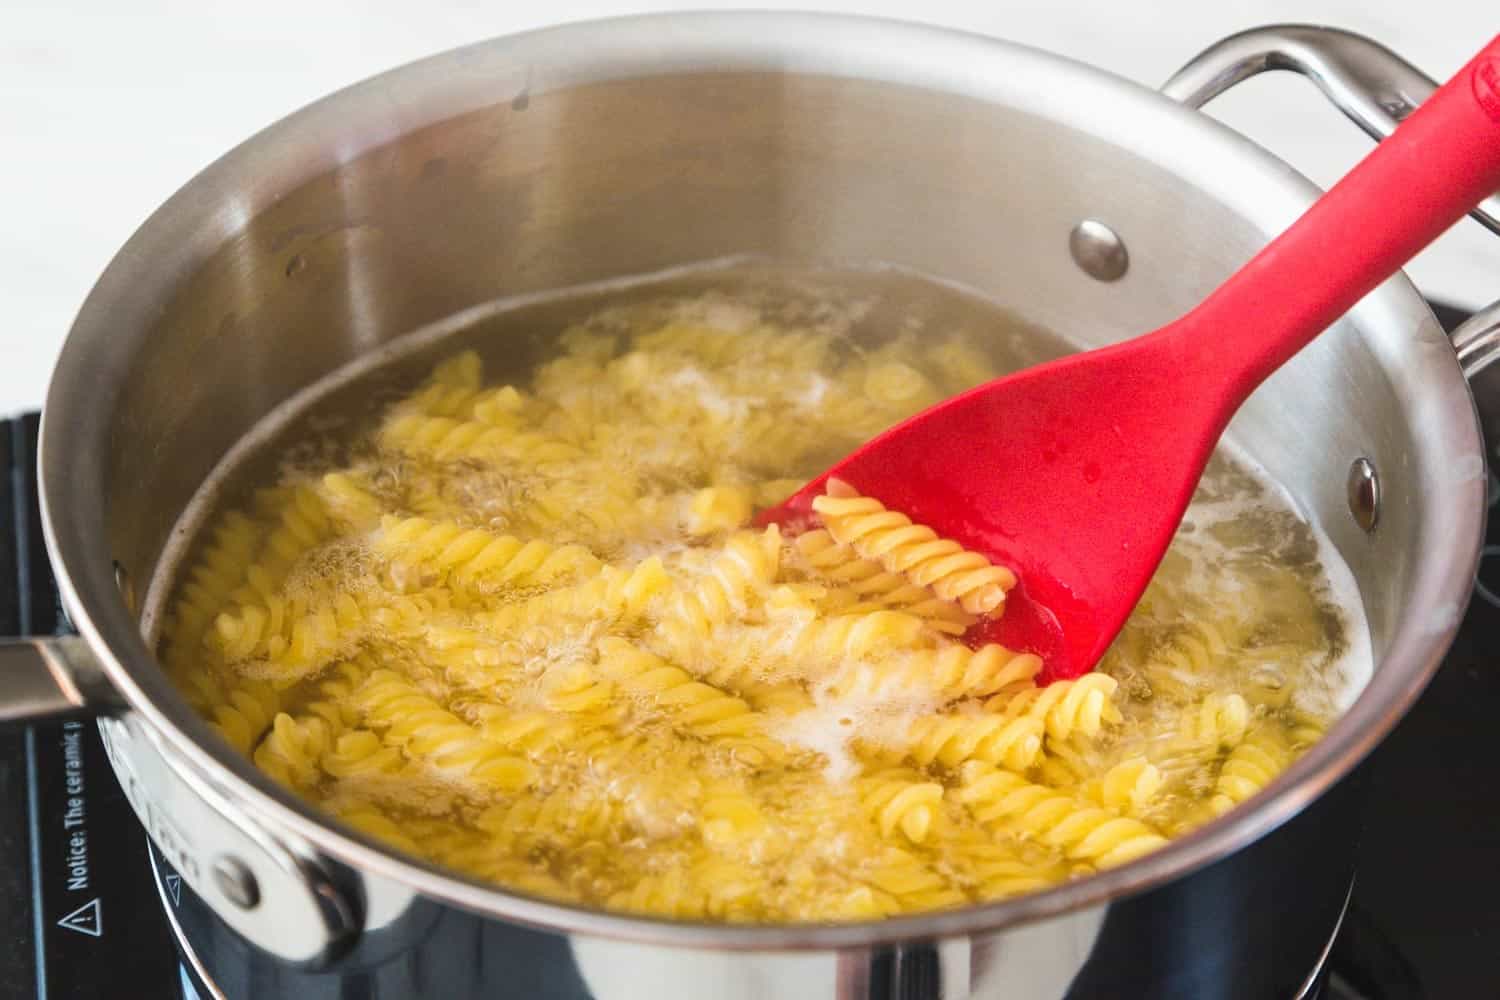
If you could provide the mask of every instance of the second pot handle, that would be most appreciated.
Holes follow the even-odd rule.
[[[1500,300],[1474,315],[1454,332],[1453,341],[1459,360],[1467,375],[1472,376],[1493,362],[1500,354]]]
[[[1268,70],[1290,70],[1312,81],[1336,107],[1374,139],[1381,140],[1389,136],[1397,126],[1438,88],[1434,81],[1387,48],[1363,36],[1339,29],[1307,25],[1286,24],[1254,28],[1225,38],[1194,57],[1161,87],[1161,93],[1195,109],[1237,84]],[[1500,193],[1485,200],[1470,216],[1500,235]]]

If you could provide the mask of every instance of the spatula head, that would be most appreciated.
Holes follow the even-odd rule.
[[[998,619],[980,621],[966,638],[971,642],[997,641],[1044,658],[1043,681],[1074,677],[1092,669],[1123,624],[1167,548],[1225,421],[1224,386],[1205,387],[1200,372],[1185,372],[1172,338],[1159,335],[1069,357],[986,384],[931,408],[875,438],[760,519],[798,530],[815,522],[811,504],[830,475],[1014,571],[1020,579]]]
[[[1092,668],[1123,623],[1162,557],[1227,419],[1257,385],[1500,185],[1500,37],[1496,37],[1340,182],[1189,314],[1148,336],[1018,373],[928,410],[876,439],[829,471],[857,489],[1018,572],[1024,590],[986,634],[1044,656],[1047,678],[1073,676]],[[768,518],[796,517],[822,487],[822,477]]]

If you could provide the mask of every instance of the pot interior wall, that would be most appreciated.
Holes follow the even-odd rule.
[[[178,514],[223,453],[277,403],[334,367],[419,326],[500,296],[639,273],[739,253],[808,260],[885,261],[962,283],[1082,345],[1099,345],[1152,327],[1183,311],[1258,247],[1284,218],[1190,180],[1222,166],[1183,150],[1176,170],[1025,109],[888,82],[766,72],[690,73],[575,85],[509,99],[416,130],[284,191],[270,174],[238,201],[199,206],[206,222],[233,232],[173,287],[118,399],[107,484],[113,553],[139,581],[150,578]],[[1423,495],[1400,477],[1415,449],[1400,400],[1370,346],[1385,315],[1370,305],[1276,376],[1242,413],[1231,432],[1330,532],[1361,582],[1378,658],[1400,605]],[[1131,269],[1120,282],[1102,283],[1085,276],[1068,255],[1068,232],[1090,216],[1108,222],[1129,246]],[[1371,456],[1387,481],[1379,533],[1363,535],[1344,506],[1345,471],[1360,455]]]

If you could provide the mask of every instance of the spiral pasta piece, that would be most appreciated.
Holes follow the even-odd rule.
[[[214,578],[195,594],[189,612],[189,622],[208,643],[230,659],[242,658],[263,650],[280,631],[287,618],[287,599],[278,591],[299,557],[325,540],[335,528],[321,499],[310,487],[300,486],[280,492],[275,499],[265,501],[275,513],[275,525],[265,534],[258,560],[243,568],[243,582],[230,591],[225,602],[218,601],[219,590],[232,575],[228,563],[240,558],[252,532],[239,522],[225,544],[233,545],[218,552]],[[200,617],[212,605],[230,608],[214,616],[211,627],[205,627]]]
[[[502,460],[539,468],[544,468],[579,459],[583,455],[576,445],[539,433],[514,431],[509,428],[479,421],[427,416],[416,413],[406,413],[391,418],[382,428],[376,439],[381,447],[399,453],[441,462],[472,458]]]
[[[1180,730],[1183,740],[1217,748],[1232,749],[1244,739],[1252,720],[1251,708],[1243,697],[1236,693],[1213,692],[1206,696],[1196,705],[1190,707],[1184,714]]]
[[[743,851],[751,841],[765,834],[769,824],[755,797],[742,787],[729,782],[715,782],[705,793],[701,809],[701,835],[705,843],[721,851]]]
[[[1209,803],[1213,814],[1220,815],[1259,792],[1274,780],[1286,766],[1288,754],[1284,745],[1269,726],[1261,726],[1252,731],[1227,757],[1216,781],[1214,794]]]
[[[937,763],[952,769],[968,761],[982,761],[1022,772],[1036,764],[1042,751],[1043,727],[1040,721],[1032,717],[1008,718],[984,714],[943,714],[919,718],[912,723],[906,734],[906,753],[915,762],[924,766]]]
[[[863,557],[875,560],[892,572],[902,574],[916,584],[931,587],[938,597],[954,601],[971,614],[992,613],[1002,606],[1007,591],[1016,584],[1016,576],[1008,568],[991,564],[983,555],[967,550],[952,540],[943,539],[926,526],[915,524],[904,514],[886,509],[877,499],[861,496],[841,480],[829,479],[825,494],[813,500],[813,507],[832,537],[841,544],[850,546]]]
[[[544,847],[567,847],[605,838],[618,820],[618,809],[607,797],[588,790],[573,792],[559,791],[510,799],[489,806],[479,814],[475,822],[477,827],[488,835],[489,849],[523,856]]]
[[[843,615],[809,621],[800,628],[787,631],[779,647],[790,657],[824,663],[863,658],[894,650],[927,649],[932,645],[930,635],[925,631],[921,619],[897,611],[878,611],[860,615]]]
[[[1082,793],[1095,802],[1123,815],[1139,816],[1163,786],[1165,780],[1160,770],[1141,756],[1135,756],[1121,761],[1108,769],[1103,775],[1086,783]]]
[[[497,705],[486,705],[478,708],[479,723],[478,728],[484,737],[514,752],[524,754],[529,757],[539,757],[559,748],[567,746],[576,738],[580,727],[572,720],[550,712],[536,711],[516,712]]]
[[[1012,830],[1034,837],[1041,843],[1062,849],[1073,859],[1088,862],[1102,868],[1125,863],[1166,844],[1165,838],[1138,820],[1122,817],[1107,809],[1083,805],[1065,793],[1028,782],[1025,778],[978,761],[963,766],[958,797],[983,824],[999,823]]]
[[[382,504],[372,492],[362,478],[346,472],[332,472],[323,476],[318,485],[318,493],[332,516],[353,531],[366,531],[378,525],[384,511]]]
[[[350,641],[352,635],[366,620],[366,609],[349,593],[340,593],[311,603],[301,599],[285,600],[274,596],[263,606],[248,605],[219,615],[214,624],[214,638],[226,659],[233,661],[257,657],[300,671],[320,666]]]
[[[859,877],[873,888],[894,898],[902,909],[912,908],[927,910],[960,906],[970,901],[967,895],[915,855],[901,848],[888,847],[875,856],[866,866]]]
[[[890,572],[876,560],[859,558],[848,548],[839,544],[826,529],[817,529],[799,534],[794,541],[795,547],[811,570],[847,591],[850,603],[863,600],[872,608],[889,608],[899,610],[923,619],[933,628],[946,634],[960,635],[978,619],[957,604],[939,597],[930,588],[915,584],[898,573]]]
[[[279,596],[273,596],[265,607],[257,605],[244,605],[231,612],[220,613],[214,621],[214,634],[212,640],[228,661],[239,660],[268,650],[271,642],[279,638],[284,642],[283,632],[287,617],[287,602]]]
[[[354,730],[339,734],[325,751],[320,763],[323,770],[335,778],[341,779],[396,774],[403,770],[404,759],[399,749],[385,745],[374,732],[369,730]]]
[[[571,668],[550,673],[545,679],[546,703],[552,710],[595,720],[600,724],[619,722],[615,701],[616,685],[612,682],[598,677],[592,669],[583,665],[576,665]]]
[[[482,612],[474,618],[474,625],[482,631],[495,634],[511,634],[526,628],[582,619],[612,620],[643,615],[650,603],[668,591],[671,582],[660,558],[653,556],[628,571],[607,564],[594,577],[575,585],[559,587],[492,611]]]
[[[412,855],[423,856],[422,847],[396,822],[372,805],[360,802],[352,802],[341,806],[334,806],[330,809],[338,819],[359,832]]]
[[[374,673],[355,693],[355,698],[370,726],[383,730],[386,741],[402,748],[411,758],[421,760],[436,771],[483,786],[504,790],[517,790],[525,787],[531,779],[532,769],[523,758],[510,754],[504,746],[490,739],[422,693],[403,677],[391,671],[382,670]]]
[[[280,698],[275,689],[268,683],[249,681],[227,693],[225,701],[213,707],[210,726],[240,753],[249,756],[252,748],[279,713]]]
[[[1321,739],[1326,731],[1326,725],[1322,720],[1302,711],[1291,712],[1290,726],[1287,736],[1290,747],[1296,751],[1305,750]]]
[[[448,522],[431,522],[424,518],[402,518],[386,517],[374,542],[375,550],[392,558],[398,567],[421,574],[432,574],[458,588],[518,587],[595,573],[600,569],[599,559],[583,547],[572,545],[556,547],[540,540],[526,541]]]
[[[419,818],[406,824],[419,848],[419,854],[435,862],[482,879],[502,882],[520,892],[545,898],[567,898],[569,889],[547,871],[530,864],[520,858],[497,852],[482,832],[450,821]]]
[[[358,712],[351,700],[353,691],[375,667],[372,657],[366,652],[352,658],[334,663],[316,678],[316,691],[306,705],[307,712],[323,718],[340,733],[354,726],[358,719]]]
[[[450,607],[443,592],[414,595],[369,594],[357,598],[346,591],[289,599],[274,595],[263,605],[245,605],[217,616],[211,639],[226,661],[258,660],[257,673],[283,683],[310,675],[354,648],[372,632],[387,637],[404,637],[424,632],[429,621]]]
[[[993,901],[1009,898],[1039,890],[1062,881],[1062,877],[1051,877],[1035,863],[1018,859],[1012,856],[1002,856],[992,859],[971,862],[971,870],[976,881],[975,894],[981,901]]]
[[[1216,662],[1230,655],[1233,645],[1231,638],[1218,622],[1200,620],[1185,624],[1177,629],[1171,639],[1156,650],[1153,657],[1158,677],[1185,676],[1201,673]]]
[[[676,623],[693,635],[703,636],[717,623],[725,622],[748,611],[753,598],[771,584],[778,572],[781,546],[779,529],[774,524],[762,532],[740,531],[728,537],[719,555],[712,560],[705,573],[692,577],[689,586],[676,589],[669,595],[660,612],[660,620],[668,631]]]
[[[793,681],[769,682],[739,677],[737,669],[731,668],[714,671],[703,678],[706,682],[719,687],[732,688],[753,707],[764,713],[776,713],[783,716],[792,716],[814,709],[816,702],[814,697],[801,682]]]
[[[1060,740],[1049,736],[1044,742],[1043,755],[1037,767],[1036,777],[1039,783],[1058,788],[1064,788],[1084,784],[1096,775],[1098,763],[1085,752],[1086,741]]]
[[[451,596],[443,590],[430,590],[424,593],[405,595],[385,595],[372,607],[366,609],[366,622],[369,628],[388,640],[406,640],[426,634],[430,622],[452,610]]]
[[[483,363],[477,352],[471,350],[460,352],[438,363],[421,386],[398,405],[397,410],[434,416],[458,416],[467,410],[479,393],[483,379]]]
[[[997,834],[992,828],[959,828],[946,842],[957,878],[980,900],[997,900],[1023,894],[1065,881],[1070,877],[1070,863],[1049,849],[1038,849],[1018,839]]]
[[[838,696],[865,696],[889,693],[934,694],[950,699],[989,695],[1023,685],[1029,688],[1042,666],[1041,659],[1033,654],[1019,654],[993,642],[974,650],[961,645],[950,645],[935,649],[912,650],[893,664],[878,664],[852,658],[849,665],[828,686]]]
[[[686,531],[692,536],[707,536],[738,529],[749,522],[752,511],[752,498],[748,489],[737,487],[708,487],[695,492],[689,501],[685,524]]]
[[[258,563],[247,570],[248,590],[241,588],[233,596],[242,603],[248,603],[256,597],[263,599],[273,596],[291,568],[304,554],[329,538],[336,527],[324,502],[314,488],[304,484],[290,489],[277,510],[272,528],[266,536]]]
[[[168,665],[179,670],[192,666],[201,652],[202,639],[234,590],[242,584],[261,537],[261,529],[249,518],[236,510],[226,513],[214,531],[213,538],[183,584],[174,608],[175,619],[169,631],[172,637],[167,653]]]
[[[334,730],[325,719],[316,716],[295,718],[285,713],[278,713],[269,731],[254,752],[253,759],[257,767],[277,781],[294,790],[301,791],[314,785],[321,776],[321,760],[333,744]]]
[[[619,891],[609,898],[610,905],[623,910],[666,915],[684,919],[733,919],[737,910],[754,898],[761,884],[743,867],[735,867],[710,874],[705,872],[689,874],[671,871],[657,875],[645,875],[629,889]]]
[[[922,843],[940,820],[944,789],[940,783],[924,779],[922,775],[906,769],[893,769],[866,775],[857,782],[856,791],[865,810],[871,815],[883,837],[890,838],[899,830],[911,843]]]
[[[1027,687],[1016,693],[1002,693],[986,702],[985,708],[1006,718],[1029,717],[1043,722],[1048,734],[1061,741],[1069,740],[1075,733],[1090,738],[1097,735],[1105,723],[1118,723],[1122,717],[1110,699],[1118,687],[1118,682],[1110,675],[1094,672],[1071,681],[1056,681],[1044,687]]]
[[[696,627],[675,616],[662,619],[652,639],[655,646],[715,682],[747,689],[802,680],[834,694],[856,688],[889,690],[899,687],[899,682],[885,685],[885,667],[872,663],[873,677],[852,666],[863,658],[924,649],[932,646],[932,636],[918,618],[889,610],[864,614],[799,619],[763,625],[728,623],[724,626],[705,620]]]
[[[526,395],[513,386],[506,385],[481,391],[470,401],[469,408],[471,419],[493,426],[516,426],[519,418],[527,408],[529,401]]]
[[[693,678],[689,673],[619,637],[607,637],[599,642],[599,674],[618,683],[624,690],[649,697],[653,707],[667,713],[675,724],[701,738],[727,741],[742,747],[747,763],[757,764],[766,761],[772,743],[764,738],[763,718],[743,700]]]

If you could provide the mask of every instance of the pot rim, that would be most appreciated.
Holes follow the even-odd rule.
[[[1424,688],[1457,632],[1483,539],[1484,477],[1460,479],[1420,467],[1431,510],[1423,525],[1411,592],[1380,669],[1327,735],[1252,802],[1139,860],[1050,890],[1000,902],[863,923],[736,925],[685,922],[608,912],[528,897],[411,860],[349,830],[277,786],[215,737],[160,669],[116,587],[106,538],[105,463],[119,383],[149,325],[149,289],[176,283],[278,195],[416,128],[509,99],[582,83],[713,70],[777,72],[879,80],[1026,108],[1168,166],[1190,149],[1212,195],[1262,219],[1268,237],[1303,210],[1319,191],[1291,168],[1239,134],[1134,82],[1067,58],[990,37],[909,22],[834,14],[752,12],[648,14],[581,22],[486,41],[410,63],[327,96],[251,137],[191,180],[150,217],[111,261],[79,312],[49,384],[38,452],[45,536],[67,609],[115,687],[140,715],[169,758],[211,780],[276,831],[362,872],[395,881],[437,901],[535,927],[671,946],[743,950],[843,948],[996,930],[1100,904],[1174,880],[1237,850],[1287,821],[1356,765],[1392,728]],[[1410,282],[1398,274],[1352,311],[1387,336],[1365,335],[1406,408],[1436,440],[1460,441],[1460,455],[1484,455],[1471,396],[1450,346]],[[1413,341],[1441,341],[1442,351],[1416,350]]]

